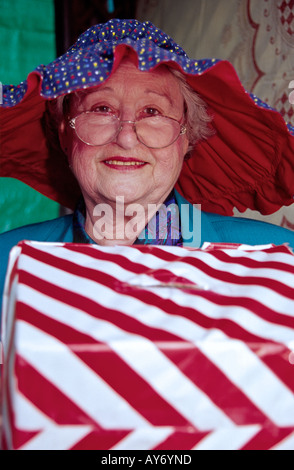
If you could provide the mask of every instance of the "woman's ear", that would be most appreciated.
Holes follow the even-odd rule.
[[[58,127],[58,133],[61,149],[62,147],[63,152],[67,155],[68,147],[67,143],[68,141],[68,134],[67,127],[64,121],[65,120],[62,120]]]

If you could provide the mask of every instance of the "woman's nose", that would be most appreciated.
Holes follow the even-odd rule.
[[[138,141],[136,133],[135,124],[133,121],[121,121],[119,130],[116,139],[116,143],[122,147],[125,148],[131,148],[138,144]]]

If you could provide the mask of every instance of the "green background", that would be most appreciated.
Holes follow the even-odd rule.
[[[56,57],[54,11],[54,0],[0,0],[0,83],[5,84],[11,84],[16,85],[25,80],[27,76],[37,65],[50,63]],[[50,200],[18,180],[11,178],[0,178],[0,233],[19,226],[40,221],[51,219],[59,215],[59,205]]]

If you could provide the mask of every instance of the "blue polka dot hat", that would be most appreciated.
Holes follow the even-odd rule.
[[[213,120],[214,136],[197,143],[190,159],[185,162],[176,189],[191,202],[201,204],[203,210],[227,215],[231,215],[234,207],[241,211],[250,208],[265,214],[273,213],[282,206],[292,204],[294,192],[294,128],[285,122],[280,114],[244,89],[232,65],[227,61],[212,59],[192,60],[173,39],[149,22],[113,19],[104,24],[99,24],[88,29],[66,53],[48,65],[40,65],[28,75],[27,79],[17,85],[3,85],[3,98],[0,110],[1,134],[0,176],[14,177],[23,181],[48,197],[69,208],[74,208],[80,194],[78,185],[61,150],[50,148],[44,130],[44,114],[47,100],[79,90],[99,85],[109,78],[125,55],[131,50],[139,70],[147,72],[163,64],[167,64],[181,71],[185,76],[187,81],[206,103]]]

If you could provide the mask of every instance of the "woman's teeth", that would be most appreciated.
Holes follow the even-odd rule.
[[[145,162],[133,161],[129,161],[111,160],[107,160],[106,163],[109,164],[115,165],[119,165],[123,166],[124,165],[128,166],[143,165],[144,163]]]

